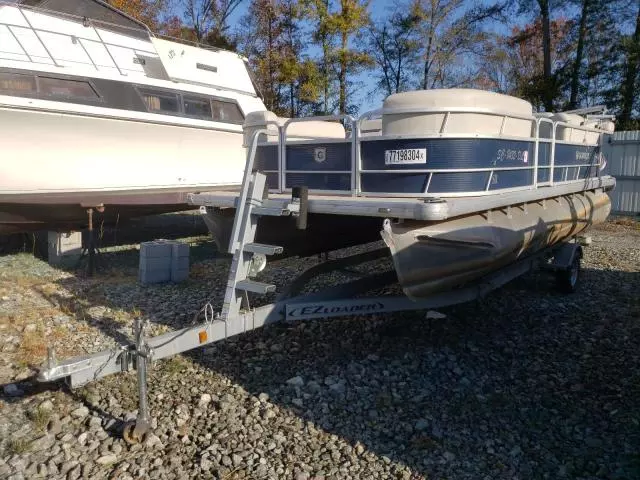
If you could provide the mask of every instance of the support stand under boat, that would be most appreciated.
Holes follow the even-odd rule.
[[[100,253],[96,241],[93,221],[94,219],[94,210],[100,213],[104,212],[104,206],[100,205],[101,206],[91,207],[86,210],[88,220],[87,237],[88,235],[87,244],[83,247],[80,259],[78,261],[78,267],[85,259],[87,260],[86,271],[87,276],[93,276],[97,267],[99,267]]]

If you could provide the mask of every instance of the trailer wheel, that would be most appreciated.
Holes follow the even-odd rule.
[[[565,270],[558,271],[556,274],[556,285],[558,290],[563,293],[574,293],[578,286],[581,267],[580,256],[576,254],[570,266]]]

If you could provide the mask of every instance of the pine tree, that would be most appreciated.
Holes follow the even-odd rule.
[[[362,33],[365,27],[369,24],[368,3],[361,0],[340,0],[339,9],[329,17],[329,30],[338,37],[338,42],[334,64],[337,72],[339,94],[338,107],[340,113],[347,113],[347,99],[348,75],[356,73],[372,63],[371,58],[366,52],[361,52],[350,44],[354,37]]]
[[[335,36],[331,26],[330,0],[307,0],[308,15],[314,25],[313,36],[315,42],[318,43],[321,49],[322,55],[318,63],[320,72],[319,81],[322,93],[322,106],[319,113],[326,115],[332,113],[333,109],[330,105],[334,76],[331,68],[335,50]]]
[[[281,84],[283,60],[281,53],[285,47],[284,28],[281,12],[281,6],[276,0],[253,0],[250,5],[247,14],[242,21],[243,41],[241,45],[242,51],[248,58],[260,90],[266,107],[279,115],[285,114],[285,108],[283,108],[282,83]]]
[[[619,120],[622,125],[629,125],[631,122],[635,103],[638,92],[638,79],[640,71],[640,0],[637,5],[637,10],[635,18],[635,28],[633,34],[625,37],[623,44],[625,55],[625,59],[623,73],[623,81],[621,91],[621,102]]]

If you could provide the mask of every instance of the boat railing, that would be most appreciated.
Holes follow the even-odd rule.
[[[286,179],[287,173],[292,173],[287,167],[287,131],[289,126],[294,123],[302,123],[312,121],[337,121],[341,122],[345,121],[351,127],[352,137],[350,138],[345,137],[344,142],[350,143],[351,147],[351,159],[359,159],[359,147],[357,127],[357,120],[352,116],[348,114],[338,114],[336,115],[330,115],[311,117],[290,118],[281,126],[279,126],[278,175],[278,189],[281,191],[287,191],[286,184]],[[352,161],[351,180],[350,178],[351,187],[350,191],[355,194],[358,190],[356,182],[356,176],[354,173],[354,166]]]
[[[137,28],[79,16],[20,4],[0,1],[0,7],[5,6],[11,7],[17,10],[24,21],[24,24],[4,20],[0,20],[0,27],[5,27],[22,51],[29,62],[51,65],[60,68],[64,67],[63,62],[85,64],[92,67],[98,71],[102,68],[115,68],[121,76],[126,76],[128,69],[120,65],[112,49],[129,49],[134,57],[141,53],[146,54],[158,55],[151,42],[149,51],[131,46],[105,41],[99,29],[116,33],[124,31],[132,33],[131,37],[140,38],[141,34],[148,37],[152,34],[147,27],[142,24]],[[75,22],[91,29],[93,36],[82,37],[59,30],[53,30],[33,25],[29,13],[38,13]],[[87,58],[88,62],[79,62],[75,60],[66,60],[56,57],[43,39],[43,35],[54,35],[68,38],[70,43],[79,45]],[[100,61],[94,58],[85,44],[85,41],[101,45],[103,50],[114,65],[100,65]],[[44,50],[46,57],[30,51],[28,47],[21,39],[23,31],[30,31],[37,42]],[[0,46],[0,57],[5,54],[4,58],[8,60],[15,60],[10,58],[11,52],[3,51]]]
[[[600,152],[605,131],[585,125],[576,125],[546,117],[519,115],[479,108],[407,108],[403,109],[382,109],[366,112],[356,119],[350,115],[337,115],[288,119],[284,125],[278,125],[277,174],[277,188],[272,184],[272,190],[282,193],[292,191],[287,185],[287,175],[291,173],[320,174],[350,174],[350,188],[343,190],[313,189],[314,193],[323,194],[360,196],[372,195],[384,197],[430,197],[443,196],[442,192],[429,191],[435,175],[456,173],[465,174],[488,173],[482,190],[446,193],[447,196],[474,196],[534,189],[569,182],[582,180],[581,173],[591,176],[600,174],[603,164]],[[378,169],[364,169],[362,163],[362,145],[368,142],[391,139],[406,139],[456,138],[501,139],[533,143],[533,157],[527,166],[497,166],[498,159],[494,160],[494,164],[486,167],[472,168]],[[324,143],[344,143],[350,145],[351,170],[347,172],[318,170],[314,171],[289,170],[287,160],[287,146]],[[437,132],[420,136],[412,135],[384,135],[362,136],[360,129],[363,121],[385,114],[402,114],[406,113],[442,114],[443,118]],[[420,193],[381,193],[362,190],[362,174],[427,174],[425,189]],[[306,141],[293,141],[288,143],[287,130],[290,124],[309,121],[342,121],[350,127],[351,135],[342,139],[317,139]],[[493,135],[451,131],[451,120],[455,114],[483,114],[502,117],[499,127]],[[592,148],[588,162],[556,165],[556,150],[558,145],[582,146]],[[492,182],[498,172],[531,171],[532,182],[524,186],[492,189]],[[528,137],[507,135],[505,126],[513,120],[530,121],[533,135]],[[558,136],[558,128],[572,129],[583,133],[582,141],[560,140]],[[547,160],[543,165],[540,161],[541,145],[548,145]],[[598,142],[588,142],[590,134],[597,134]],[[547,125],[548,136],[540,134],[542,125]],[[549,175],[539,176],[547,170]]]
[[[220,48],[196,41],[153,32],[143,23],[120,11],[121,14],[135,22],[138,26],[134,27],[57,11],[53,10],[0,0],[0,7],[6,6],[17,9],[25,23],[25,25],[13,23],[0,20],[0,27],[6,27],[9,34],[15,41],[29,62],[53,65],[60,68],[64,67],[59,59],[53,54],[42,37],[43,34],[51,34],[68,37],[72,43],[80,46],[89,60],[86,65],[92,66],[95,70],[100,70],[99,62],[94,59],[83,42],[93,42],[101,44],[110,59],[120,75],[127,76],[126,69],[119,64],[112,50],[120,48],[131,50],[134,56],[138,53],[160,56],[151,42],[147,50],[105,41],[99,29],[115,33],[122,33],[137,38],[141,37],[162,39],[214,52],[222,51]],[[34,26],[25,12],[32,12],[67,20],[82,24],[84,27],[91,28],[96,38],[82,38],[76,35]],[[16,29],[24,29],[32,32],[39,45],[45,50],[46,57],[30,54],[28,49],[16,33]],[[12,52],[3,52],[0,45],[0,59],[3,54]]]

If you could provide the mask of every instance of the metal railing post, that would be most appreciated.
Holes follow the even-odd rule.
[[[127,74],[121,70],[121,69],[110,51],[107,45],[103,40],[98,30],[93,23],[89,19],[89,23],[93,29],[101,43],[107,52],[110,58],[114,64],[121,76],[127,76]]]
[[[99,69],[97,65],[93,59],[84,45],[81,38],[77,37],[75,37],[78,43],[81,47],[93,65],[96,70],[99,71]]]
[[[550,152],[550,186],[554,186],[555,159],[556,134],[557,130],[558,122],[554,121],[552,124],[552,138]]]
[[[359,132],[358,123],[356,120],[352,120],[351,125],[352,131],[351,158],[351,192],[352,196],[357,196],[359,188],[359,183],[358,179],[359,173]]]
[[[26,49],[22,44],[16,34],[14,33],[11,25],[6,25],[10,33],[16,41],[25,54],[31,63],[33,60],[29,54]]]
[[[17,7],[28,26],[35,35],[46,52],[56,67],[62,67],[55,59],[39,35],[36,29],[32,25],[25,13],[23,12],[21,7],[18,4]]]

